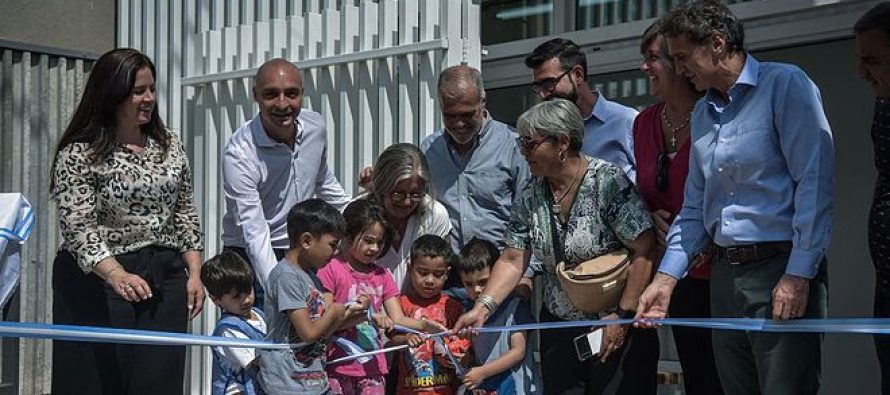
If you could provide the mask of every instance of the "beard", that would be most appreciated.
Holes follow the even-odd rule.
[[[473,140],[477,135],[479,131],[478,130],[472,131],[469,129],[462,129],[457,133],[456,133],[449,129],[446,129],[446,131],[453,140],[460,145],[464,145],[468,144],[473,141]],[[457,137],[460,135],[467,136],[466,138]]]
[[[573,84],[571,92],[561,92],[555,91],[550,94],[546,99],[547,100],[558,99],[556,98],[568,100],[573,103],[576,103],[579,97],[578,93],[576,89]]]

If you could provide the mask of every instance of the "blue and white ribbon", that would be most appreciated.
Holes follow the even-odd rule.
[[[281,349],[296,348],[304,344],[275,343],[263,341],[144,330],[34,323],[8,322],[0,322],[0,337],[31,338],[70,341],[155,345],[212,346],[258,348],[263,349]],[[761,332],[783,332],[849,334],[890,334],[890,318],[853,318],[776,320],[740,318],[677,319],[667,318],[647,321],[655,324],[728,330],[737,330]],[[504,326],[479,327],[473,330],[478,333],[506,332],[578,327],[592,327],[634,323],[630,318],[617,320],[599,320],[552,322]],[[338,363],[404,349],[409,346],[403,345],[365,352],[353,350],[354,354],[333,360],[328,363]],[[436,338],[453,334],[448,331],[424,336]],[[400,330],[415,333],[420,333],[411,328],[396,327]]]
[[[36,222],[33,209],[27,199],[20,193],[0,193],[0,310],[8,302],[18,285],[21,274],[21,246],[29,236]]]
[[[182,333],[99,327],[13,322],[0,322],[0,337],[12,337],[46,339],[70,341],[131,344],[154,345],[211,346],[220,346],[271,349],[285,349],[299,347],[299,344],[274,343],[262,341],[224,337],[207,336]]]

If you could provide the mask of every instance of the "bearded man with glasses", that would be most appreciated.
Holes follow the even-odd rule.
[[[587,63],[586,56],[576,44],[569,39],[556,38],[539,45],[525,59],[526,66],[533,70],[533,78],[532,89],[537,96],[544,100],[560,98],[573,102],[584,118],[585,131],[582,149],[583,153],[615,164],[622,168],[631,180],[635,181],[636,173],[633,152],[632,126],[638,111],[606,99],[600,91],[590,89],[587,80]]]

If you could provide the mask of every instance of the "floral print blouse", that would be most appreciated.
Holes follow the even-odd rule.
[[[96,264],[106,258],[135,251],[149,245],[168,247],[181,251],[202,250],[203,236],[193,198],[192,180],[188,161],[179,138],[171,133],[170,145],[166,153],[156,141],[149,138],[143,152],[137,153],[120,144],[103,163],[90,164],[88,143],[73,143],[61,148],[52,177],[54,181],[53,197],[57,200],[63,243],[61,248],[72,253],[84,272],[91,272]]]
[[[575,199],[570,209],[567,223],[563,226],[557,214],[552,214],[549,186],[543,177],[534,177],[514,205],[506,238],[506,246],[523,250],[530,249],[535,258],[541,262],[543,273],[543,303],[550,313],[564,320],[581,320],[598,318],[596,314],[587,314],[574,307],[561,287],[555,273],[557,263],[554,249],[551,223],[558,224],[556,231],[565,245],[564,257],[569,268],[582,262],[629,245],[643,232],[653,227],[644,205],[634,186],[621,169],[613,164],[594,158],[585,156],[588,161],[588,170],[582,180]]]

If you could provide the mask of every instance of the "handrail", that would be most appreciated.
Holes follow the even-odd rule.
[[[90,52],[66,49],[23,42],[0,39],[0,48],[4,48],[14,50],[44,54],[69,58],[76,58],[90,61],[94,61],[98,59],[100,55]]]
[[[444,50],[448,48],[448,41],[445,37],[432,40],[402,45],[355,52],[345,54],[294,62],[294,64],[302,69],[308,69],[349,63],[359,61],[363,61],[435,50]],[[184,86],[192,86],[233,79],[252,77],[256,74],[258,67],[252,68],[193,76],[183,77],[180,83]]]

